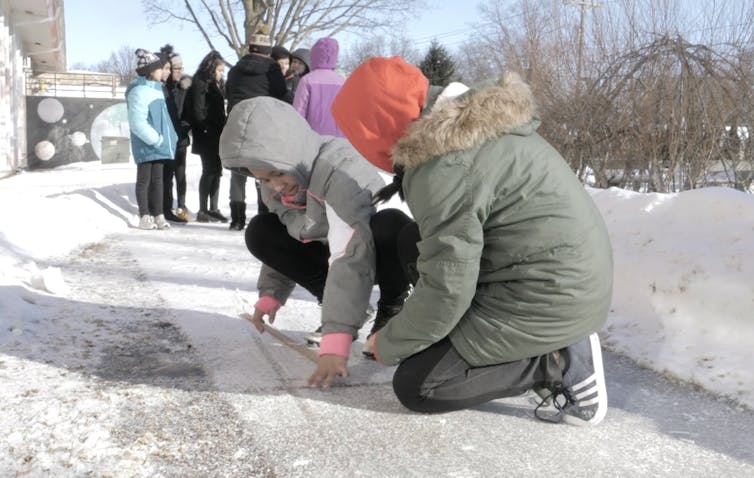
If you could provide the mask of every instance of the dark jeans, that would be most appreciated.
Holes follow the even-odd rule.
[[[230,188],[229,195],[231,204],[235,202],[240,202],[245,204],[246,198],[246,192],[247,176],[240,174],[234,172],[231,176]],[[256,190],[258,209],[257,207],[258,214],[267,213],[269,210],[262,200],[261,193],[261,187],[259,181],[254,181]]]
[[[177,208],[181,208],[185,209],[186,183],[186,149],[180,149],[176,151],[176,155],[173,161],[166,161],[164,166],[163,177],[163,206],[165,214],[173,208],[173,178],[175,178],[177,197]]]
[[[156,216],[163,213],[163,173],[164,161],[151,161],[137,164],[137,176],[135,188],[135,193],[140,217],[146,215]]]
[[[316,241],[303,243],[291,237],[277,215],[270,213],[262,213],[252,218],[246,229],[245,237],[247,247],[252,254],[261,261],[292,280],[310,292],[321,302],[323,296],[329,265],[329,248],[324,244]],[[400,211],[391,210],[398,214],[374,215],[370,224],[374,239],[376,251],[376,279],[380,292],[379,303],[396,304],[408,288],[409,283],[397,255],[396,231],[412,221]]]
[[[230,178],[230,183],[229,194],[230,202],[245,202],[246,196],[246,185],[248,177],[245,175],[236,172],[232,172]]]
[[[199,207],[201,211],[214,210],[218,210],[218,199],[220,184],[220,179],[222,176],[222,169],[221,160],[217,152],[211,152],[209,153],[201,153],[200,157],[202,165],[202,172],[199,184]],[[207,204],[209,200],[209,209]]]

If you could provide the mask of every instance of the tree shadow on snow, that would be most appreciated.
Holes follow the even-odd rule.
[[[62,196],[68,196],[76,194],[83,196],[93,201],[107,211],[113,216],[123,220],[128,227],[136,227],[131,224],[131,219],[137,214],[138,210],[135,196],[134,183],[122,183],[94,188],[84,188],[76,190],[52,194],[47,197],[54,198]]]

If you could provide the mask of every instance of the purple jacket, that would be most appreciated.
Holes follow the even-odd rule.
[[[333,70],[337,64],[339,46],[335,39],[327,37],[317,41],[311,50],[311,72],[301,78],[295,93],[293,106],[307,121],[313,130],[320,134],[341,137],[345,137],[336,124],[331,113],[332,102],[339,91],[345,79]]]

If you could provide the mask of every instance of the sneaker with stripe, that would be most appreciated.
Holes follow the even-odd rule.
[[[311,347],[319,347],[321,343],[322,337],[322,326],[320,325],[315,331],[311,333],[306,336],[307,345]]]
[[[547,418],[537,413],[538,418],[549,421],[563,422],[580,426],[595,426],[603,420],[607,412],[608,404],[600,342],[598,335],[594,333],[579,342],[560,351],[560,360],[564,363],[562,384],[554,389],[551,396],[552,404],[557,410],[557,415],[553,418]]]

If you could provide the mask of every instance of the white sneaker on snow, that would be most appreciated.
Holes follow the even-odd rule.
[[[155,217],[154,220],[155,227],[158,229],[168,229],[171,227],[169,223],[165,220],[164,214],[160,214]]]
[[[139,225],[139,229],[148,230],[152,230],[157,228],[157,226],[154,221],[154,218],[150,215],[144,215],[140,217]]]

